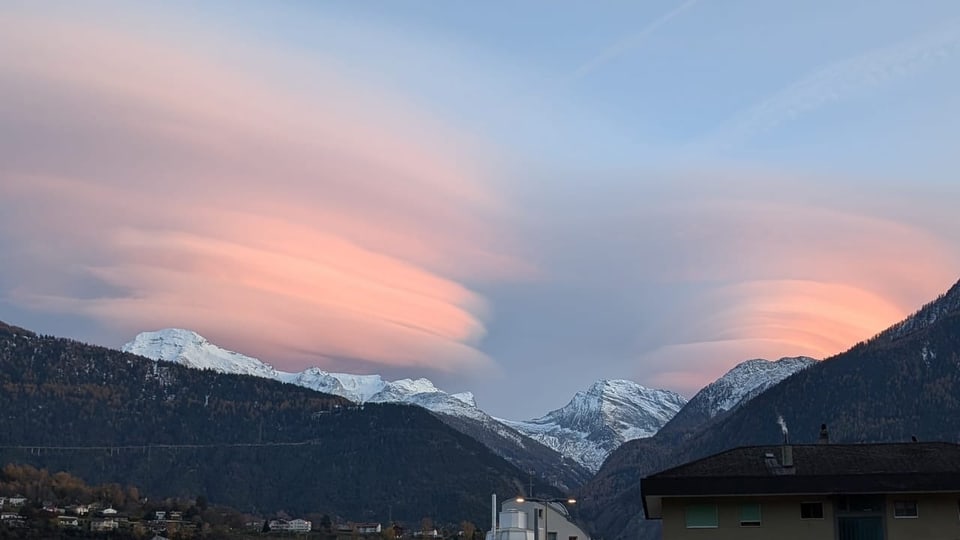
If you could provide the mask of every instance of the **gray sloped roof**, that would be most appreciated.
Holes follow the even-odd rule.
[[[664,497],[689,496],[818,494],[924,492],[960,492],[960,445],[940,442],[923,443],[792,445],[793,467],[783,467],[783,446],[758,446],[737,448],[666,470],[643,479],[640,484],[648,517],[659,517],[660,499]]]

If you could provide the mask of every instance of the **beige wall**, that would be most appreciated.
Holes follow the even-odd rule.
[[[784,497],[775,499],[728,497],[714,498],[679,499],[663,498],[663,540],[714,539],[746,539],[809,540],[814,539],[833,540],[835,536],[834,506],[830,497]],[[886,497],[885,512],[886,540],[960,540],[960,493],[937,495],[892,495]],[[684,509],[688,504],[707,503],[718,504],[718,529],[686,529]],[[744,502],[761,502],[761,527],[741,527],[739,523],[739,505]],[[894,499],[916,499],[918,506],[918,518],[894,518]],[[800,518],[800,502],[823,501],[824,515],[823,520],[804,520]]]
[[[886,527],[888,540],[951,540],[960,539],[960,510],[958,506],[959,494],[950,494],[948,495],[912,495],[906,496],[896,495],[888,496],[886,506]],[[918,505],[917,518],[894,518],[894,500],[901,499],[915,499]]]
[[[829,499],[812,497],[786,497],[773,500],[757,498],[724,497],[711,499],[683,499],[663,498],[663,540],[713,539],[802,540],[832,540],[834,536],[834,522],[833,505]],[[684,512],[685,505],[708,502],[718,504],[718,529],[687,529]],[[761,527],[740,527],[740,504],[745,502],[761,502]],[[800,518],[800,502],[823,502],[824,518],[817,520],[805,520]]]

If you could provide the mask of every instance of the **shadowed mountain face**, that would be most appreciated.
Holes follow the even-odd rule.
[[[205,495],[209,500],[245,511],[321,512],[359,521],[387,519],[387,515],[416,524],[426,515],[439,523],[487,520],[490,492],[508,498],[522,491],[529,477],[473,439],[449,427],[423,408],[396,404],[369,404],[359,408],[343,398],[267,379],[202,371],[64,339],[42,336],[0,323],[0,411],[0,432],[5,433],[0,460],[68,471],[93,483],[110,482],[136,485],[152,497]],[[555,493],[549,486],[537,485],[537,492]]]
[[[581,515],[590,521],[595,532],[606,538],[655,538],[659,523],[643,522],[638,479],[660,470],[738,446],[776,444],[784,437],[777,419],[782,416],[794,443],[811,443],[818,438],[821,423],[828,424],[832,442],[889,442],[910,440],[912,435],[927,441],[960,441],[960,282],[940,298],[867,342],[859,343],[846,352],[803,369],[731,412],[689,429],[675,429],[668,423],[655,437],[629,442],[613,453],[595,477],[581,491]]]

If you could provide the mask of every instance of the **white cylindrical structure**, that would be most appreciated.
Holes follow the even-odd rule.
[[[503,529],[527,529],[527,516],[526,512],[514,509],[506,510],[500,513],[500,524]]]
[[[497,533],[497,511],[498,513],[497,504],[497,497],[494,492],[491,497],[491,529],[493,538],[496,539]]]

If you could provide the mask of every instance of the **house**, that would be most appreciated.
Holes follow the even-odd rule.
[[[270,531],[305,532],[310,532],[312,529],[312,523],[308,521],[300,519],[287,520],[279,519],[269,521],[268,526]]]
[[[76,505],[72,505],[67,507],[66,509],[68,513],[78,516],[86,516],[89,512],[89,507],[85,505],[80,504]]]
[[[66,510],[57,506],[56,504],[50,503],[45,503],[42,510],[49,513],[61,515],[66,513]]]
[[[589,536],[579,526],[575,524],[566,507],[561,502],[519,498],[504,501],[501,506],[500,521],[494,537],[493,531],[487,533],[486,540],[590,540]]]
[[[95,518],[90,521],[90,530],[93,532],[105,532],[117,530],[119,527],[119,522],[117,519],[110,517],[101,517],[99,518]]]
[[[19,513],[13,512],[2,512],[0,515],[0,521],[18,520],[22,518]]]
[[[21,495],[17,495],[12,497],[7,498],[7,504],[15,507],[24,505],[27,501],[27,498]]]
[[[65,528],[75,528],[79,527],[79,519],[75,516],[57,516],[57,526]]]
[[[101,515],[106,516],[115,516],[119,513],[118,512],[117,510],[111,507],[107,507],[100,512]]]
[[[312,522],[301,519],[295,519],[287,521],[288,527],[287,531],[300,532],[310,532],[312,529]]]
[[[772,538],[779,540],[822,538],[841,540],[889,540],[960,537],[960,444],[923,442],[878,444],[829,444],[740,447],[658,473],[641,480],[642,505],[647,518],[663,520],[663,540],[699,539]]]
[[[380,523],[355,523],[355,529],[358,534],[374,534],[381,533],[382,527]]]
[[[168,515],[168,520],[173,521],[182,521],[183,516],[183,512],[181,511],[170,511]]]

